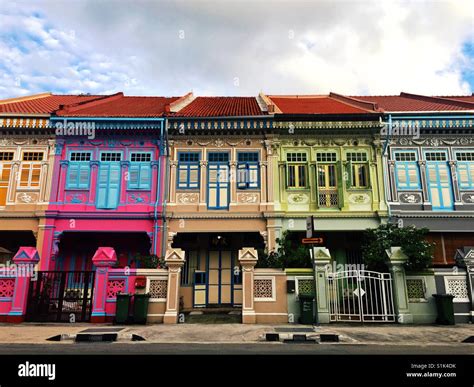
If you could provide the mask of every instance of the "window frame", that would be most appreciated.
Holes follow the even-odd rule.
[[[90,162],[92,161],[93,155],[92,150],[70,150],[68,153],[68,166],[65,185],[65,190],[86,190],[90,188],[91,180],[91,175]],[[90,155],[90,159],[87,161],[72,161],[71,159],[73,153],[88,154]],[[80,175],[82,167],[87,167],[88,171],[87,178],[87,184],[81,185],[80,180]],[[74,185],[71,181],[71,177],[70,175],[73,168],[70,167],[77,167],[77,181]]]
[[[394,171],[395,173],[395,182],[397,191],[402,191],[421,190],[421,176],[419,167],[418,162],[418,152],[415,150],[393,150],[392,154],[395,165]],[[416,158],[413,160],[405,160],[401,161],[397,160],[397,154],[413,154]],[[410,180],[409,169],[414,169],[409,167],[413,167],[416,172],[416,184],[412,184]],[[399,171],[403,171],[405,176],[406,182],[406,186],[401,186],[399,180]]]
[[[129,178],[127,182],[127,190],[133,190],[150,191],[152,183],[152,169],[151,164],[153,160],[153,152],[149,151],[130,151],[128,159],[129,163]],[[150,155],[150,161],[132,161],[132,154]],[[136,184],[132,182],[132,170],[138,167],[138,172]],[[148,180],[144,183],[142,182],[141,177],[144,170],[148,170]]]
[[[309,186],[308,177],[309,179],[308,162],[308,153],[305,151],[288,151],[285,153],[286,171],[286,188],[289,190],[307,190]],[[304,155],[304,160],[289,160],[289,154]],[[295,184],[294,185],[290,185],[290,169],[293,169],[294,180]],[[300,179],[301,177],[300,172],[300,168],[303,168],[304,176],[304,185],[301,185]]]
[[[454,150],[454,157],[456,161],[456,170],[458,186],[460,190],[474,190],[474,160],[458,160],[458,155],[461,153],[472,153],[474,156],[474,150]],[[461,182],[461,175],[460,170],[465,168],[468,183],[466,184]]]
[[[248,151],[237,151],[237,173],[236,180],[237,184],[237,189],[242,190],[255,190],[260,189],[261,185],[260,166],[260,151]],[[257,161],[239,161],[239,156],[245,154],[257,154]],[[251,183],[250,179],[251,173],[252,170],[256,171],[256,181]],[[241,169],[245,171],[246,180],[241,182],[240,178]]]
[[[196,190],[200,189],[200,173],[201,151],[177,151],[177,163],[176,190]],[[197,161],[180,161],[180,156],[183,154],[197,154],[198,156]],[[192,169],[197,171],[197,180],[194,184],[190,179]],[[182,170],[186,171],[186,181],[184,182],[180,180],[180,173]],[[193,186],[190,185],[193,184]]]

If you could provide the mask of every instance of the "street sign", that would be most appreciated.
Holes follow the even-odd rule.
[[[322,237],[314,237],[312,238],[303,238],[302,241],[303,244],[323,244],[324,240]]]
[[[312,216],[308,216],[306,219],[306,238],[311,238],[313,237],[314,229],[314,217]]]

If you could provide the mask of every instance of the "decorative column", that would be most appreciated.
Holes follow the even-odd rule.
[[[331,257],[329,250],[324,247],[313,247],[312,254],[315,283],[316,306],[317,316],[317,323],[330,323],[330,309],[329,296],[327,292],[327,281],[328,267],[330,267]]]
[[[150,203],[157,200],[159,208],[162,210],[163,202],[163,198],[167,197],[168,193],[162,191],[165,189],[166,185],[163,178],[166,172],[162,169],[160,173],[162,176],[159,176],[158,171],[160,170],[159,166],[162,161],[151,161],[151,186]],[[161,197],[158,197],[158,187],[161,187],[159,195]],[[161,166],[166,166],[166,162],[162,162]]]
[[[256,324],[256,316],[254,306],[254,269],[258,259],[258,253],[254,248],[244,247],[239,252],[239,260],[242,270],[242,290],[243,294],[242,307],[242,323],[247,324]]]
[[[91,318],[91,322],[96,323],[102,323],[106,322],[106,303],[107,295],[108,277],[110,268],[116,264],[117,260],[117,256],[113,247],[99,247],[93,257],[92,262],[96,267],[93,297],[93,301]]]
[[[201,160],[199,164],[200,164],[200,184],[199,205],[199,210],[202,211],[207,211],[206,196],[207,180],[206,176],[207,172],[207,168],[208,162],[204,160]]]
[[[263,161],[259,163],[260,169],[260,211],[266,211],[268,205],[267,192],[267,168],[268,162],[264,161]]]
[[[120,162],[121,168],[120,184],[120,188],[119,205],[124,204],[126,204],[126,195],[128,183],[130,179],[130,161],[126,160],[124,160]]]
[[[397,186],[395,180],[395,161],[393,160],[388,160],[389,172],[389,187],[392,189],[389,189],[389,196],[391,193],[391,198],[390,198],[392,202],[398,202],[398,197]],[[387,159],[387,156],[384,156],[385,159]]]
[[[465,247],[462,249],[458,249],[456,253],[456,259],[460,264],[460,266],[466,267],[466,268],[468,295],[470,302],[470,322],[474,324],[474,248],[469,247]]]
[[[166,305],[166,309],[163,321],[164,324],[176,324],[178,320],[179,306],[179,301],[180,279],[182,267],[184,266],[185,260],[185,252],[178,248],[167,250],[165,261],[168,268],[167,298]]]
[[[66,185],[66,175],[68,167],[69,161],[67,160],[61,160],[60,163],[59,179],[58,186],[59,187],[58,200],[59,204],[64,202],[64,197]]]
[[[401,247],[390,247],[392,248],[385,250],[389,258],[389,266],[392,277],[392,284],[394,300],[395,313],[397,317],[397,321],[402,324],[408,324],[413,323],[413,316],[410,314],[408,304],[408,295],[404,265],[408,258],[402,251]]]
[[[422,187],[423,203],[424,209],[431,210],[431,204],[429,201],[429,197],[427,180],[426,171],[426,161],[418,161],[418,164],[420,172],[421,183]]]
[[[39,255],[35,247],[20,247],[16,255],[14,256],[13,261],[16,266],[15,281],[15,285],[13,298],[10,311],[7,317],[7,322],[16,323],[20,323],[24,321],[27,305],[27,300],[30,282],[35,273],[35,266],[39,261]]]
[[[236,201],[236,196],[237,188],[236,190],[237,183],[236,185],[237,179],[236,170],[237,162],[232,160],[229,164],[229,174],[227,178],[229,187],[230,187],[230,201],[229,205],[231,206],[236,205],[237,199]],[[218,178],[220,179],[223,177],[219,176]]]
[[[278,163],[278,171],[279,169],[278,177],[279,185],[280,203],[286,203],[286,194],[285,196],[286,188],[286,172],[285,174],[286,163],[281,161],[279,162]]]
[[[19,173],[20,165],[20,161],[13,161],[11,164],[11,171],[9,184],[8,195],[8,202],[16,202],[15,198],[16,192],[20,178],[20,171]]]
[[[48,171],[49,165],[49,161],[42,161],[41,164],[41,177],[40,175],[41,181],[38,202],[42,202],[49,201],[48,183],[49,181]]]
[[[90,164],[91,171],[90,182],[90,186],[88,202],[91,203],[95,203],[97,185],[98,175],[99,162],[97,161],[91,161]]]
[[[379,191],[377,163],[376,161],[372,161],[369,163],[370,167],[370,186],[372,193],[372,210],[377,212],[380,208],[380,198]]]
[[[454,199],[455,205],[459,206],[461,204],[462,206],[462,204],[458,182],[457,165],[457,161],[449,161],[448,163],[449,165],[451,174],[453,191],[454,195]]]
[[[176,201],[176,185],[177,187],[176,181],[176,177],[177,171],[176,173],[178,162],[174,160],[169,160],[170,170],[169,191],[169,203],[175,203]]]
[[[59,245],[62,232],[55,231],[55,226],[49,222],[45,226],[40,225],[39,228],[44,230],[42,249],[41,252],[42,252],[40,266],[40,270],[44,271],[53,270],[55,269],[56,261],[59,251]]]

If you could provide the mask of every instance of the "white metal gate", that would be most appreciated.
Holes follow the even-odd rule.
[[[393,298],[393,291],[391,274],[364,270],[350,270],[332,273],[327,276],[330,305],[330,321],[347,322],[396,322],[395,316]]]

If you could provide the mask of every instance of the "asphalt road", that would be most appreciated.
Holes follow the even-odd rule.
[[[191,355],[281,355],[299,354],[316,355],[320,354],[335,355],[349,355],[353,354],[368,355],[380,354],[395,355],[474,355],[474,344],[459,344],[451,346],[438,345],[426,346],[376,345],[342,344],[294,344],[272,343],[238,344],[203,344],[151,343],[136,342],[132,343],[69,343],[47,344],[0,344],[0,355],[51,355],[102,354],[113,355],[142,354]]]

